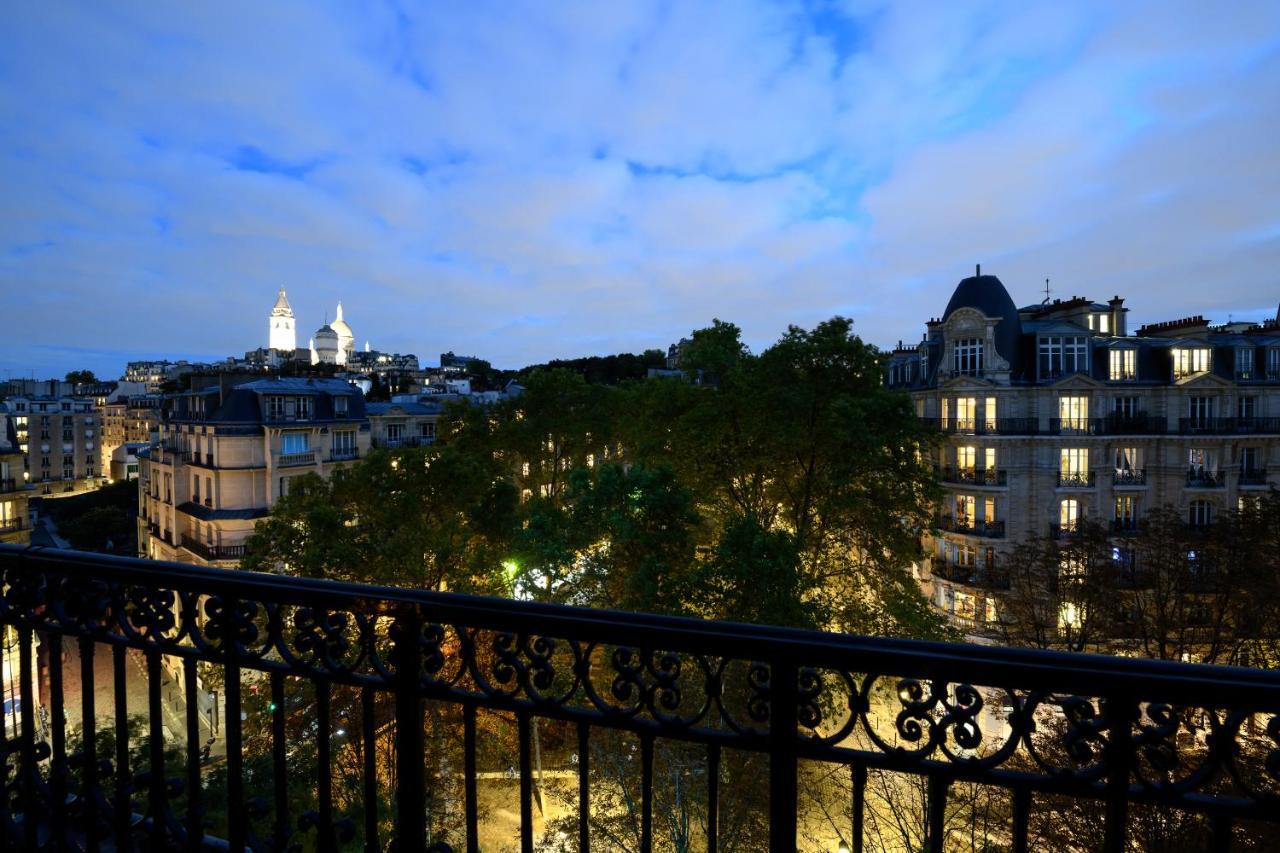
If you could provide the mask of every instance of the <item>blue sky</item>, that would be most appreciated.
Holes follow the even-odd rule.
[[[442,349],[479,354],[504,367],[558,357],[662,347],[716,317],[739,323],[753,347],[768,345],[790,323],[809,325],[837,313],[852,316],[861,335],[883,346],[914,339],[976,262],[1002,278],[1019,304],[1035,301],[1048,276],[1057,295],[1126,296],[1135,323],[1201,312],[1215,321],[1275,314],[1280,290],[1280,3],[1179,3],[617,3],[97,2],[8,4],[0,32],[0,313],[23,319],[0,324],[0,375],[54,375],[79,366],[116,376],[130,357],[214,358],[263,345],[276,288],[287,287],[305,340],[340,298],[360,342],[433,360]]]

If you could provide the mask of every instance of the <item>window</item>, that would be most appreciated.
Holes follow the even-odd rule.
[[[1189,515],[1188,522],[1191,527],[1208,527],[1212,522],[1213,513],[1212,510],[1212,505],[1208,500],[1199,499],[1191,502],[1189,509]]]
[[[981,339],[972,338],[954,341],[953,350],[953,357],[954,373],[962,375],[978,375],[982,372],[983,350],[983,343]]]
[[[1130,420],[1136,417],[1139,413],[1138,397],[1128,396],[1125,397],[1116,397],[1113,401],[1113,414],[1117,420]]]
[[[1096,315],[1097,321],[1097,331],[1102,334],[1110,334],[1110,315],[1105,313]]]
[[[1242,346],[1235,349],[1235,375],[1237,379],[1250,379],[1254,377],[1255,356],[1253,347],[1248,347]]]
[[[996,459],[996,448],[984,448],[984,469],[991,472],[997,468]]]
[[[950,427],[950,403],[949,398],[943,397],[940,402],[940,416],[944,428]]]
[[[284,398],[280,396],[270,396],[266,398],[267,406],[267,418],[270,420],[278,420],[283,418],[285,409],[284,404]]]
[[[1242,420],[1252,420],[1256,415],[1256,397],[1252,396],[1242,396],[1237,399],[1237,417]]]
[[[309,397],[299,397],[297,400],[297,418],[300,420],[310,420],[312,416],[313,399]]]
[[[1109,356],[1109,380],[1118,381],[1132,380],[1136,378],[1136,350],[1126,348],[1111,350]]]
[[[958,524],[967,527],[972,527],[976,519],[976,500],[973,496],[957,495],[955,507],[955,519]]]
[[[1240,466],[1242,474],[1258,472],[1260,468],[1258,463],[1259,457],[1258,447],[1245,447],[1240,449]]]
[[[1078,500],[1074,499],[1065,499],[1060,502],[1059,515],[1059,525],[1061,530],[1066,531],[1074,531],[1078,524],[1080,516],[1080,506]]]
[[[1089,453],[1087,448],[1062,448],[1060,452],[1060,462],[1059,485],[1087,485],[1089,477]]]
[[[1046,336],[1039,339],[1039,377],[1043,379],[1066,375],[1079,372],[1088,372],[1088,338],[1083,336]]]
[[[995,431],[997,427],[998,415],[997,397],[987,397],[985,400],[985,427],[987,431]]]
[[[1088,431],[1088,396],[1065,396],[1060,398],[1059,407],[1060,429],[1064,431]]]
[[[977,399],[970,397],[962,397],[957,399],[956,416],[956,426],[957,430],[973,432],[975,428],[977,411]]]
[[[1189,418],[1193,426],[1207,427],[1213,417],[1214,407],[1214,399],[1210,397],[1190,397],[1189,402]]]
[[[1173,349],[1174,379],[1180,379],[1198,373],[1205,372],[1210,369],[1211,350],[1207,348],[1198,348],[1181,347]]]
[[[332,433],[332,454],[335,456],[349,456],[354,455],[356,450],[355,433],[353,430],[339,430]]]
[[[301,431],[283,433],[281,439],[281,452],[284,454],[292,454],[303,453],[309,450],[309,433]]]
[[[1280,347],[1270,347],[1267,352],[1267,379],[1280,379]]]
[[[433,422],[424,422],[420,424],[420,434],[423,439],[434,440],[436,432],[436,424]]]
[[[1115,470],[1117,474],[1124,473],[1131,473],[1142,469],[1140,458],[1141,449],[1137,447],[1117,447],[1115,450]]]
[[[962,446],[956,448],[956,467],[961,471],[972,471],[976,466],[976,456],[977,448],[970,446]]]
[[[1131,494],[1115,496],[1115,526],[1119,529],[1131,529],[1135,527],[1137,522],[1137,498]]]
[[[199,476],[193,476],[193,486],[192,484],[193,493],[192,498],[194,502],[199,503],[200,499],[200,480]]]
[[[348,411],[348,399],[344,396],[334,396],[333,403],[335,418],[342,419],[347,417]]]

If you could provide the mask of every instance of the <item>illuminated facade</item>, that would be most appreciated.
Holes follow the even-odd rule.
[[[978,630],[998,618],[1000,561],[1019,541],[1071,530],[1084,517],[1102,520],[1115,531],[1117,560],[1128,558],[1123,536],[1136,528],[1145,510],[1167,504],[1178,507],[1190,524],[1210,524],[1215,516],[1280,482],[1280,320],[1212,326],[1200,316],[1150,325],[1128,334],[1122,298],[1099,303],[1080,297],[1017,308],[998,278],[979,274],[961,281],[941,317],[930,321],[920,345],[895,350],[886,363],[888,385],[910,392],[918,415],[938,425],[948,437],[935,462],[947,496],[939,510],[939,533],[926,543],[933,555],[916,569],[933,602],[962,627]]]
[[[67,396],[10,396],[6,402],[9,417],[14,421],[17,445],[24,458],[27,481],[38,495],[56,496],[84,491],[98,486],[102,475],[99,452],[99,422],[93,399]]]

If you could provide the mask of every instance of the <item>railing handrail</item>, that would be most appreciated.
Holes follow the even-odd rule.
[[[1142,694],[1212,705],[1218,702],[1280,703],[1280,671],[1057,651],[850,635],[766,625],[738,623],[392,587],[219,568],[27,545],[0,544],[0,563],[18,558],[29,569],[99,581],[107,578],[165,589],[248,597],[351,611],[372,600],[390,612],[398,605],[417,605],[433,620],[481,628],[658,648],[695,646],[700,652],[766,660],[806,652],[806,665],[862,665],[876,672],[932,673],[996,684],[1011,679],[1022,685],[1097,695],[1112,689],[1132,692],[1131,678],[1148,678],[1154,686]]]

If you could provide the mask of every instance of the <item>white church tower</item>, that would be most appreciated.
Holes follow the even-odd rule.
[[[295,318],[283,287],[279,292],[277,300],[269,318],[269,349],[288,351],[291,355],[296,348]]]

